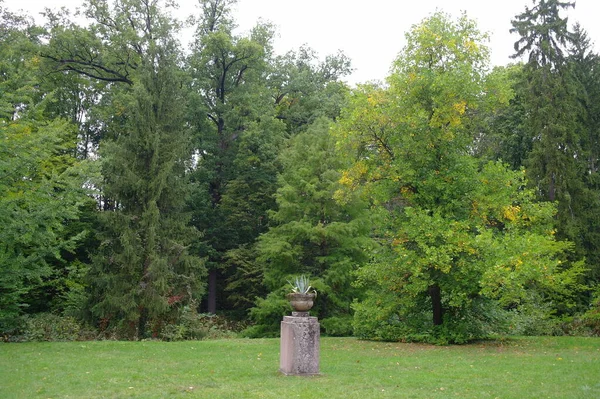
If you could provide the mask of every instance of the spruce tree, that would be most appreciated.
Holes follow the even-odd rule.
[[[594,127],[590,129],[592,121],[586,114],[591,110],[587,91],[591,89],[589,78],[584,77],[592,70],[584,71],[584,64],[592,62],[585,57],[585,41],[580,32],[572,31],[569,27],[567,18],[561,15],[562,11],[574,7],[574,3],[555,0],[536,0],[532,8],[517,16],[513,22],[512,32],[517,33],[522,37],[515,43],[515,57],[527,56],[522,80],[523,134],[531,139],[531,150],[524,162],[529,181],[537,187],[539,199],[558,202],[557,225],[557,236],[577,243],[576,259],[586,256],[586,248],[594,247],[589,238],[596,235],[594,226],[598,207],[598,203],[589,183],[593,180],[596,173],[590,169],[596,151]]]
[[[56,62],[59,70],[79,73],[99,80],[112,82],[110,89],[114,116],[104,124],[111,129],[112,140],[105,140],[100,149],[102,172],[102,230],[99,234],[100,246],[95,254],[89,277],[91,315],[103,326],[119,328],[131,338],[141,338],[158,333],[165,324],[177,321],[178,311],[185,305],[192,303],[203,294],[204,267],[197,257],[189,255],[188,250],[191,240],[198,237],[194,229],[187,227],[189,218],[184,210],[187,193],[185,181],[191,158],[188,132],[184,123],[185,108],[179,44],[175,38],[177,24],[160,9],[157,0],[130,1],[120,0],[112,8],[105,2],[91,1],[86,13],[96,21],[83,31],[78,42],[59,30],[46,55],[49,60]]]
[[[525,75],[527,90],[525,101],[527,116],[525,124],[535,142],[527,162],[530,179],[537,184],[542,198],[552,201],[561,200],[561,213],[566,210],[574,193],[579,190],[578,184],[576,159],[580,149],[577,133],[576,108],[574,90],[575,83],[566,66],[566,55],[567,45],[572,42],[572,33],[568,30],[567,19],[560,16],[560,10],[574,6],[574,3],[564,2],[556,0],[541,0],[533,2],[535,6],[516,16],[511,32],[520,34],[521,38],[515,43],[515,57],[527,56]]]
[[[593,282],[600,281],[600,175],[599,170],[600,154],[600,57],[593,50],[592,44],[586,32],[580,25],[576,24],[573,31],[573,42],[569,49],[568,68],[578,83],[576,92],[578,131],[581,149],[581,155],[577,157],[581,164],[580,168],[581,174],[580,178],[584,187],[582,195],[578,200],[575,208],[578,221],[578,231],[576,241],[581,255],[585,257],[590,271],[589,276]]]

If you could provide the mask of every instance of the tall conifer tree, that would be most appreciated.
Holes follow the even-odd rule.
[[[560,13],[576,5],[575,3],[555,0],[535,0],[533,6],[514,18],[512,32],[517,33],[522,37],[515,43],[515,57],[526,56],[522,85],[524,89],[522,99],[524,136],[532,138],[531,150],[524,162],[530,182],[537,185],[539,199],[558,202],[557,225],[558,237],[569,239],[577,244],[576,259],[585,256],[595,245],[589,238],[596,236],[593,219],[598,212],[597,194],[589,190],[597,172],[589,167],[594,164],[596,141],[593,125],[593,113],[588,93],[593,92],[589,76],[592,59],[586,56],[586,44],[579,27],[574,31],[569,28],[567,18]]]
[[[321,117],[291,140],[291,146],[280,155],[283,168],[278,180],[279,186],[276,194],[277,208],[270,213],[271,227],[257,242],[258,261],[263,269],[265,285],[271,293],[264,299],[259,299],[251,314],[257,324],[247,332],[251,335],[272,335],[277,333],[282,314],[288,312],[289,304],[282,298],[290,290],[287,281],[301,274],[308,275],[320,295],[313,312],[318,315],[326,331],[333,335],[350,335],[352,315],[351,305],[361,292],[352,286],[355,271],[367,261],[371,247],[369,215],[366,203],[355,193],[336,201],[345,162],[343,155],[336,151],[335,138],[331,133],[331,120]]]
[[[147,337],[149,326],[155,334],[161,326],[175,319],[180,306],[191,302],[202,295],[204,268],[198,258],[189,255],[187,247],[195,236],[194,230],[187,227],[188,218],[184,212],[186,189],[184,182],[187,163],[191,158],[188,133],[183,122],[184,102],[179,45],[175,38],[177,24],[161,9],[157,0],[118,0],[113,9],[104,1],[91,1],[86,13],[94,21],[78,41],[64,42],[59,35],[46,57],[57,62],[58,69],[80,73],[100,80],[112,82],[114,117],[114,138],[101,146],[104,200],[109,199],[111,206],[102,214],[103,229],[100,235],[101,244],[95,256],[90,276],[92,314],[112,326],[120,326],[132,338]]]

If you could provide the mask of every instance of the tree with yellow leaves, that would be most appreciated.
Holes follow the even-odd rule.
[[[474,22],[463,16],[454,21],[439,11],[412,28],[407,35],[407,44],[395,63],[388,87],[365,86],[355,91],[337,131],[340,146],[353,157],[353,165],[342,174],[341,181],[348,190],[360,187],[368,194],[379,217],[378,241],[381,245],[370,264],[360,270],[358,283],[368,290],[367,298],[355,305],[355,333],[358,337],[381,339],[409,339],[436,342],[462,342],[482,337],[498,328],[499,317],[508,307],[518,307],[533,289],[547,295],[558,292],[564,294],[580,272],[580,267],[563,269],[562,256],[572,245],[554,240],[552,224],[554,204],[534,204],[532,193],[526,189],[523,173],[511,171],[501,163],[480,164],[472,154],[475,135],[474,123],[479,109],[493,107],[496,100],[510,96],[487,95],[493,91],[486,80],[488,54],[485,35],[479,32]],[[337,197],[344,199],[342,190]]]

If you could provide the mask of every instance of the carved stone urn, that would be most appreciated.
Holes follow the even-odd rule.
[[[287,299],[289,300],[291,305],[295,312],[306,312],[313,307],[314,299],[316,295],[313,293],[291,293],[287,295]]]

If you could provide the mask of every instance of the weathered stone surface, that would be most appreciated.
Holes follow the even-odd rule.
[[[283,374],[290,375],[312,375],[319,374],[320,329],[320,326],[316,317],[306,317],[284,316],[281,326],[280,357],[280,370]]]
[[[293,311],[292,313],[292,317],[309,317],[309,312],[299,312]]]
[[[306,312],[312,308],[316,294],[312,293],[301,293],[297,292],[295,293],[291,293],[286,296],[290,300],[290,304],[295,311],[300,312]]]

